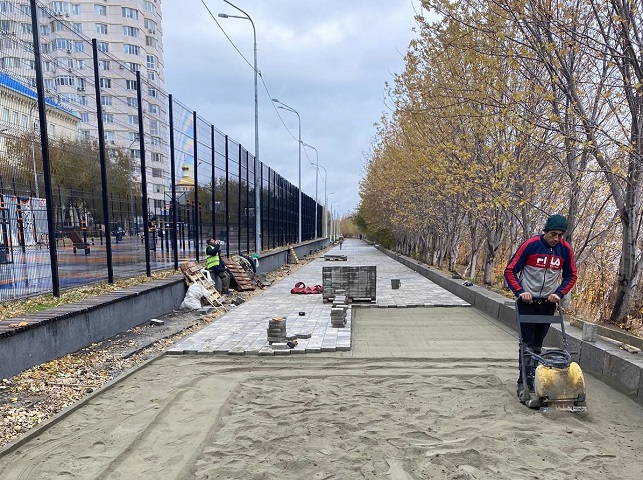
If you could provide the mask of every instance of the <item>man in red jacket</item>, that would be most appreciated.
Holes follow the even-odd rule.
[[[521,315],[554,315],[557,303],[571,290],[577,279],[577,273],[573,251],[570,244],[562,238],[568,227],[568,222],[563,215],[552,215],[547,220],[542,233],[525,241],[514,254],[507,265],[504,274],[508,286],[519,300],[516,305]],[[540,353],[544,339],[551,324],[522,323],[521,328],[524,345],[536,353]],[[523,389],[522,376],[518,378],[518,393]],[[534,365],[529,365],[532,374],[528,376],[533,378]],[[519,367],[521,368],[523,358],[519,358]],[[534,385],[528,385],[531,391]]]

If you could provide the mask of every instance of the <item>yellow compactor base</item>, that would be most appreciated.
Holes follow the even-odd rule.
[[[579,365],[575,362],[571,362],[567,368],[556,368],[540,365],[536,368],[534,384],[536,396],[546,400],[548,405],[555,406],[557,402],[563,405],[573,404],[577,400],[584,402],[585,398],[585,385],[583,373]]]

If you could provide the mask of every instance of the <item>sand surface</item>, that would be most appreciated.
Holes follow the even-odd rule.
[[[512,333],[494,324],[473,309],[409,309],[398,318],[390,312],[361,312],[354,318],[354,352],[279,357],[165,356],[113,385],[29,441],[0,458],[0,479],[336,479],[586,479],[642,478],[643,407],[587,375],[589,414],[582,415],[549,411],[545,413],[529,410],[515,399],[516,341]],[[484,328],[484,356],[474,348],[481,343],[461,328],[462,324]],[[457,311],[463,320],[456,324],[443,322]]]

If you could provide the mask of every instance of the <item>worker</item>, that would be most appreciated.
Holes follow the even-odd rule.
[[[230,281],[228,274],[225,269],[225,265],[220,255],[221,247],[224,243],[223,241],[212,239],[207,240],[207,246],[205,251],[206,257],[206,268],[211,274],[220,277],[222,286],[221,291],[222,294],[229,294],[231,293],[229,289]]]
[[[553,315],[559,302],[573,287],[577,279],[577,272],[572,247],[563,237],[568,228],[567,219],[561,215],[552,215],[547,219],[542,234],[534,236],[523,243],[512,256],[505,269],[504,275],[509,287],[518,299],[517,306],[520,315]],[[540,355],[544,339],[551,323],[521,323],[521,332],[524,346],[535,353]],[[529,364],[527,373],[529,390],[533,391],[533,374],[537,365]],[[522,377],[519,372],[517,388],[518,398],[524,387]],[[521,373],[523,359],[519,357],[519,371]]]

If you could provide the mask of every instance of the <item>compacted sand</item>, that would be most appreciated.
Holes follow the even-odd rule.
[[[527,409],[515,399],[516,343],[514,335],[470,309],[409,309],[396,312],[374,310],[354,315],[354,352],[266,357],[199,356],[163,357],[104,390],[47,429],[0,457],[0,479],[308,479],[575,479],[636,479],[643,473],[643,408],[591,377],[587,377],[589,413],[582,415],[550,411],[544,414]],[[486,334],[466,335],[477,327],[485,327]],[[457,310],[458,323],[451,323]]]

